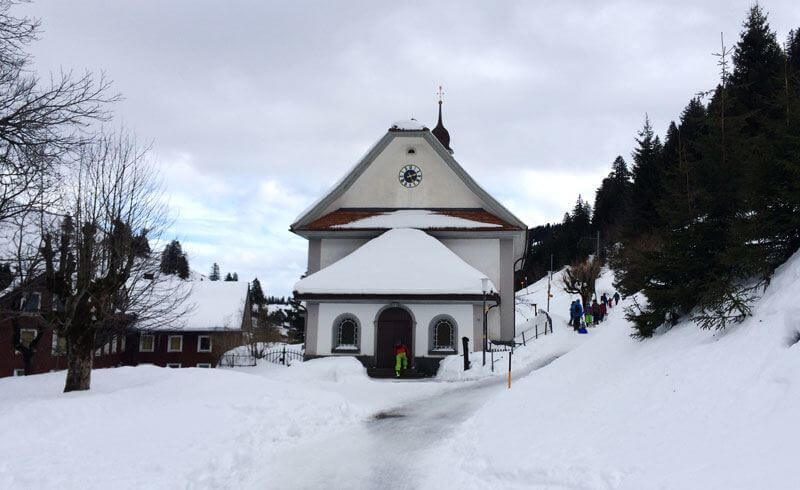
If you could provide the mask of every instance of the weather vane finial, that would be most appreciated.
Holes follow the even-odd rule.
[[[443,88],[440,84],[437,92],[438,102],[441,104],[443,100],[444,90],[443,92]]]

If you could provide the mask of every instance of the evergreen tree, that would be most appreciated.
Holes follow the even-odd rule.
[[[265,306],[267,303],[267,299],[264,294],[262,287],[258,278],[255,278],[252,283],[250,289],[250,300],[253,305],[261,306]]]
[[[182,246],[178,240],[174,240],[165,246],[161,256],[160,269],[162,273],[176,275],[183,279],[189,278],[189,268],[187,256],[182,250]]]
[[[174,274],[177,269],[177,258],[175,245],[177,241],[173,240],[173,241],[166,245],[161,255],[160,271],[165,274]]]
[[[209,276],[208,275],[209,280],[214,281],[219,281],[221,277],[219,265],[216,262],[212,264],[211,270]]]
[[[290,339],[295,342],[305,342],[305,322],[306,310],[300,301],[298,301],[293,298],[289,298],[287,302],[292,308],[288,310],[287,317],[287,321],[286,325],[287,333]]]
[[[662,155],[662,146],[659,138],[654,132],[648,116],[646,115],[644,124],[636,139],[637,147],[633,152],[632,185],[631,183],[627,227],[630,235],[636,235],[645,230],[651,230],[658,227],[661,223],[656,204],[663,195],[663,175],[661,171]]]
[[[630,182],[630,175],[625,160],[619,155],[613,163],[611,172],[603,180],[595,195],[595,200],[592,218],[592,231],[599,231],[604,238],[606,243],[615,243],[619,240],[620,227],[628,205]]]
[[[776,94],[780,93],[782,86],[782,76],[784,65],[784,55],[777,41],[777,35],[770,28],[766,14],[759,4],[751,7],[743,26],[743,30],[733,53],[734,68],[730,77],[731,102],[733,111],[741,113],[747,112],[744,131],[751,135],[755,135],[762,128],[761,121],[763,117],[781,117],[781,108],[776,103]]]
[[[234,280],[230,272],[228,273],[226,273],[224,280],[224,281],[229,282]]]
[[[707,108],[694,99],[683,112],[680,125],[671,125],[662,152],[661,172],[664,185],[656,207],[658,221],[648,234],[627,242],[617,272],[618,285],[626,292],[642,291],[649,301],[629,313],[637,337],[648,337],[661,325],[672,324],[689,313],[704,328],[723,328],[746,317],[760,285],[767,281],[772,271],[800,246],[798,172],[800,128],[792,117],[796,96],[793,87],[793,66],[783,54],[761,8],[757,5],[751,8],[739,41],[733,52],[734,67],[729,76],[725,46],[720,52],[721,79]]]
[[[188,259],[185,253],[183,253],[178,257],[177,264],[177,275],[182,279],[188,279],[190,275],[190,270],[189,266]]]
[[[790,76],[796,77],[800,72],[800,28],[790,31],[785,44],[786,48],[785,57],[786,55],[788,69]]]
[[[239,280],[238,275],[238,273],[234,272],[231,275],[231,280],[235,282],[237,282]]]

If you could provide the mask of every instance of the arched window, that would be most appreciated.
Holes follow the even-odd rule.
[[[457,328],[455,320],[451,316],[441,315],[432,320],[430,330],[430,353],[435,354],[453,354],[457,352]]]
[[[360,350],[360,326],[356,317],[350,314],[339,315],[334,322],[333,329],[333,352],[350,353],[358,353]]]

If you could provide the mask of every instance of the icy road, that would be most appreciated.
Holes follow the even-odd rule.
[[[432,469],[426,466],[425,450],[438,441],[447,437],[491,397],[501,396],[507,391],[506,378],[502,377],[466,383],[453,383],[453,388],[432,396],[377,413],[369,420],[354,429],[294,447],[278,456],[270,466],[274,471],[268,476],[270,489],[280,481],[279,488],[305,489],[330,488],[375,489],[409,489],[422,487],[417,478]],[[517,380],[550,363],[555,357],[513,374]],[[501,361],[499,369],[504,368]]]

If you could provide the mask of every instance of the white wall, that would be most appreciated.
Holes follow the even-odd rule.
[[[486,207],[483,203],[461,180],[422,137],[397,137],[392,140],[344,194],[337,199],[326,209],[325,213],[344,207],[368,208],[372,207],[451,208],[473,208]],[[408,188],[401,185],[398,178],[401,167],[408,164],[415,164],[421,169],[422,180],[416,187]],[[411,146],[417,152],[412,155],[406,153]]]
[[[320,268],[324,268],[344,257],[352,252],[368,241],[368,239],[351,238],[331,239],[321,239],[321,247]]]
[[[456,239],[444,238],[439,241],[466,262],[483,273],[499,288],[500,278],[500,239],[481,239],[459,238]]]
[[[331,355],[333,325],[335,318],[344,313],[350,313],[357,317],[361,326],[360,339],[360,355],[372,356],[375,352],[375,326],[376,316],[382,307],[389,303],[321,303],[319,309],[319,313],[316,355]],[[431,320],[436,316],[442,314],[450,315],[457,322],[457,342],[459,354],[461,350],[461,337],[467,336],[470,340],[470,345],[474,346],[472,308],[472,304],[404,304],[400,305],[409,308],[416,323],[414,335],[414,355],[418,357],[428,356],[429,328]],[[349,355],[347,354],[333,354],[337,355]]]

